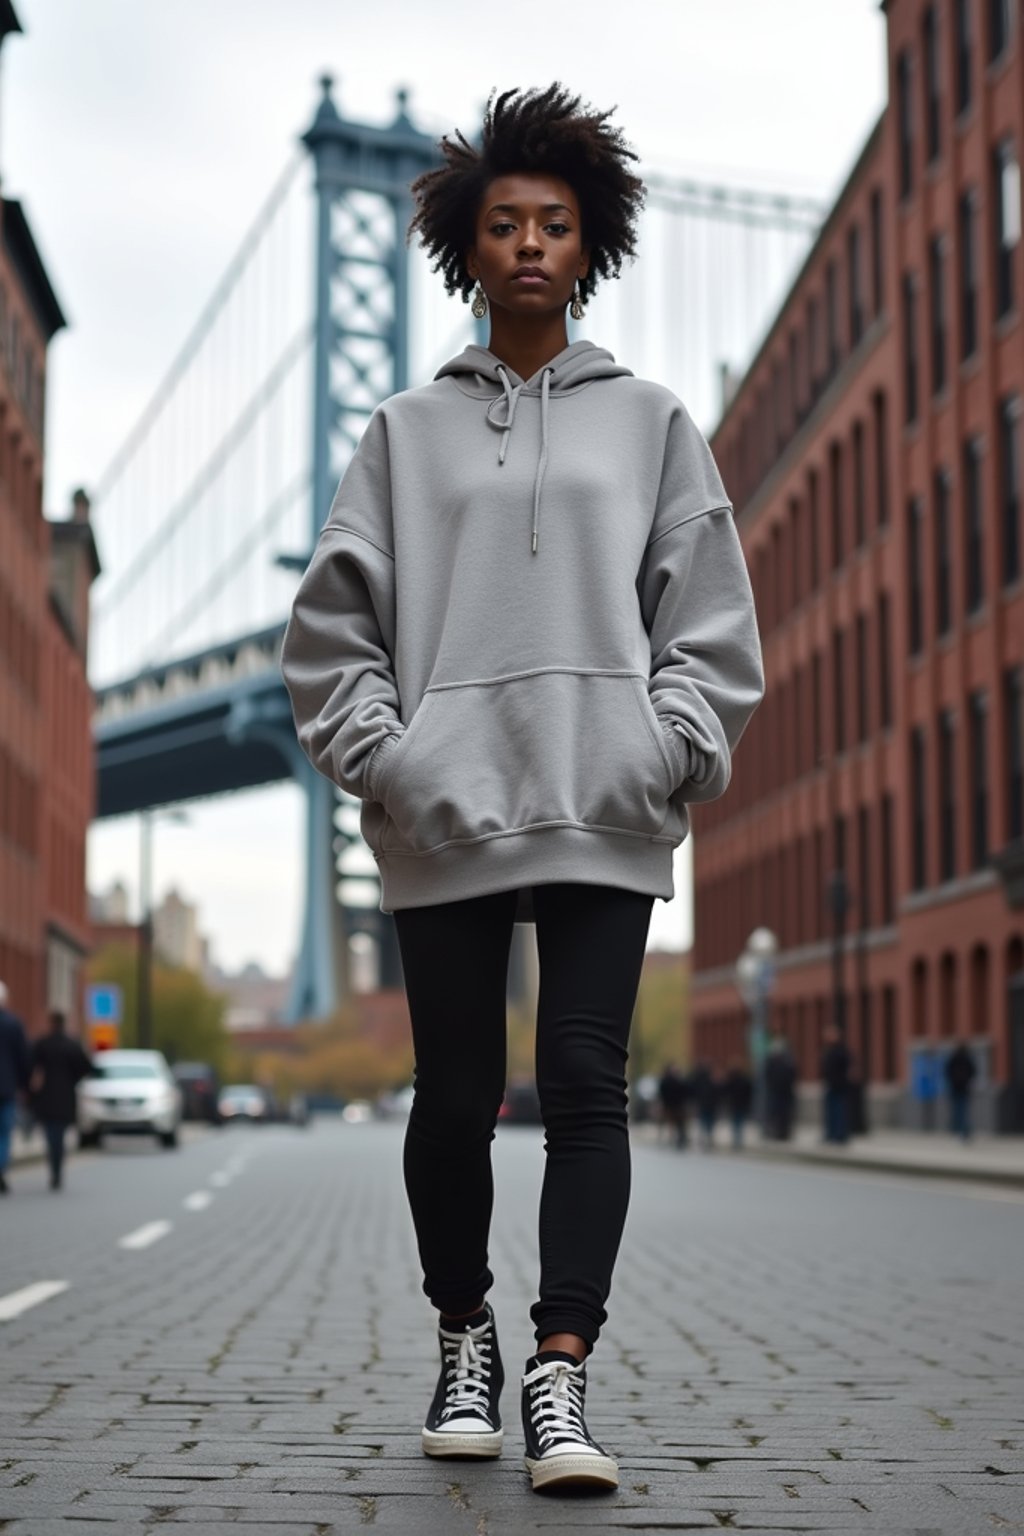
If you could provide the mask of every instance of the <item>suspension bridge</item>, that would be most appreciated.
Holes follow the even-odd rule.
[[[411,180],[437,162],[436,137],[416,128],[405,90],[397,93],[393,121],[379,126],[344,119],[325,76],[314,117],[162,382],[94,491],[94,518],[106,569],[95,594],[92,652],[100,819],[291,779],[301,785],[306,805],[304,902],[288,1015],[293,1019],[329,1014],[349,992],[350,940],[366,934],[377,947],[381,985],[400,982],[394,922],[380,911],[375,865],[358,832],[358,804],[314,772],[297,745],[279,666],[280,644],[297,576],[308,560],[341,474],[371,412],[386,395],[430,379],[441,362],[484,333],[464,306],[448,298],[422,252],[406,249]],[[826,208],[814,199],[710,184],[644,170],[648,194],[640,236],[641,262],[595,294],[584,322],[570,322],[570,341],[586,330],[635,371],[673,388],[707,432],[719,408],[721,371],[743,372],[821,224]]]

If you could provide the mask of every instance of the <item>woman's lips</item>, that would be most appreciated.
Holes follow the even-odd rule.
[[[528,286],[543,286],[547,284],[549,280],[545,277],[531,274],[513,277],[512,282]]]

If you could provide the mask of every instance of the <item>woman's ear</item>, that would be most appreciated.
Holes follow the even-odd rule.
[[[465,264],[468,275],[476,282],[479,275],[476,260],[476,250],[474,245],[467,252],[465,258]]]

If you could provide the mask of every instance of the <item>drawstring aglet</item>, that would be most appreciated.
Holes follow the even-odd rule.
[[[536,528],[534,529],[532,535],[532,543],[531,548],[533,553],[537,553],[538,536]]]

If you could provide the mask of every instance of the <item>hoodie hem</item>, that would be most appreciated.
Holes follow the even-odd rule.
[[[678,842],[627,833],[610,837],[599,831],[573,825],[508,834],[476,843],[452,845],[430,854],[395,851],[374,854],[382,881],[381,911],[387,914],[406,907],[435,905],[540,883],[573,882],[614,886],[669,900],[674,897],[673,854]]]

